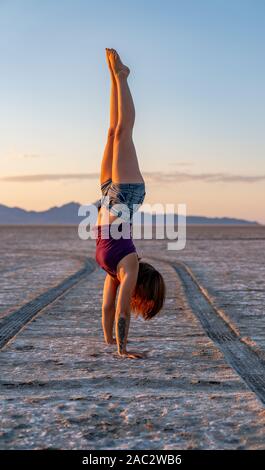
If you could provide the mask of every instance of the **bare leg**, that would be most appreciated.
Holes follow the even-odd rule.
[[[108,180],[112,178],[113,147],[115,132],[118,122],[118,93],[116,80],[110,63],[109,56],[112,50],[110,49],[106,49],[106,57],[110,72],[111,83],[110,102],[110,126],[108,132],[108,136],[103,155],[101,167],[100,182],[101,184]]]
[[[110,60],[115,76],[117,85],[118,97],[118,121],[115,133],[113,148],[112,179],[115,183],[140,183],[144,181],[140,171],[136,152],[132,136],[133,129],[135,118],[135,109],[131,93],[128,85],[127,78],[129,74],[129,68],[123,65],[116,51],[110,53]]]

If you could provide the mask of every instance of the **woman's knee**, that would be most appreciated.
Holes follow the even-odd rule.
[[[116,128],[114,128],[110,127],[108,130],[108,139],[114,139],[115,135]]]
[[[132,128],[131,126],[122,124],[123,125],[118,125],[115,130],[115,139],[119,141],[120,140],[124,138],[131,138],[132,134]]]

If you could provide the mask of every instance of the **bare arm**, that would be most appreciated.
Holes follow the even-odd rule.
[[[121,283],[117,302],[116,311],[116,338],[118,350],[118,354],[121,356],[125,356],[131,358],[139,358],[143,355],[136,353],[128,352],[126,348],[128,336],[130,321],[131,298],[134,291],[137,280],[138,272],[138,261],[136,257],[129,255],[125,258],[122,268],[121,279]]]
[[[116,280],[109,275],[107,275],[105,279],[104,287],[103,291],[102,312],[102,326],[104,334],[105,342],[108,344],[115,344],[116,342],[113,337],[113,330],[115,315],[115,303],[117,291],[119,284],[118,280]]]
[[[123,355],[127,353],[126,351],[127,339],[129,330],[130,320],[130,301],[133,290],[135,286],[134,282],[134,277],[129,274],[124,276],[120,288],[117,305],[116,314],[116,338],[118,350],[119,355]]]

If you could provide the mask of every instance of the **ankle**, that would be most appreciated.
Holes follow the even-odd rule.
[[[111,85],[114,87],[118,86],[117,85],[116,82],[116,78],[114,72],[113,74],[113,70],[110,74]]]
[[[118,81],[127,81],[128,75],[128,73],[124,70],[120,70],[117,72],[115,72],[115,79]]]

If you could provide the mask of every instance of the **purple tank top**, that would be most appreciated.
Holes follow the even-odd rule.
[[[100,267],[104,269],[106,272],[112,276],[116,276],[117,272],[117,266],[120,261],[128,254],[136,252],[136,249],[132,240],[131,235],[131,227],[129,230],[130,238],[122,238],[118,239],[112,238],[108,228],[111,226],[105,225],[103,226],[97,226],[96,229],[98,230],[96,244],[96,260]],[[108,238],[103,234],[108,234],[110,238]]]

